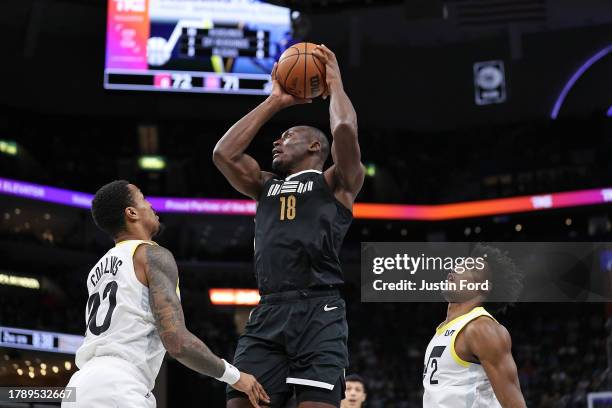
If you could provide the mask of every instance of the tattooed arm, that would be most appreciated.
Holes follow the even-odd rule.
[[[177,294],[178,270],[176,262],[171,252],[162,247],[154,245],[141,245],[136,251],[134,258],[135,269],[139,280],[146,279],[146,284],[149,288],[149,299],[151,310],[155,318],[157,329],[163,344],[170,355],[186,366],[197,372],[222,380],[226,372],[226,363],[218,357],[198,338],[187,329],[181,304]],[[234,388],[247,394],[253,405],[258,408],[258,401],[269,401],[267,394],[253,376],[243,373],[239,373],[239,379],[231,384]]]
[[[146,245],[141,247],[146,251],[144,270],[149,288],[149,300],[151,309],[156,321],[156,325],[163,344],[170,355],[188,367],[200,373],[217,378],[221,377],[225,369],[223,361],[211,352],[209,348],[200,340],[186,329],[182,307],[176,291],[178,280],[178,269],[173,256],[167,249],[158,246]]]

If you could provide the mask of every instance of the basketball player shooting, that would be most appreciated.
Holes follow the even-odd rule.
[[[511,338],[507,329],[496,321],[482,306],[487,299],[499,300],[502,293],[504,298],[517,298],[522,287],[521,276],[511,259],[498,249],[478,244],[472,252],[471,257],[483,257],[485,266],[480,271],[476,268],[466,270],[460,274],[453,272],[448,275],[448,282],[455,282],[459,288],[459,278],[467,283],[481,283],[487,280],[492,284],[488,291],[460,289],[443,291],[443,295],[448,302],[447,316],[445,321],[439,325],[427,348],[424,361],[423,382],[424,389],[423,408],[453,408],[457,407],[476,408],[522,408],[526,407],[519,383],[516,365],[511,353]],[[509,303],[492,303],[498,311],[503,311]]]
[[[114,181],[97,190],[92,203],[92,215],[97,226],[113,238],[116,245],[105,254],[87,276],[87,287],[89,294],[86,310],[86,333],[84,342],[76,354],[76,363],[80,370],[71,377],[68,387],[76,387],[76,402],[62,402],[62,408],[128,408],[141,407],[154,408],[156,404],[152,390],[166,351],[178,361],[195,371],[218,379],[245,393],[254,406],[258,407],[258,401],[269,401],[268,396],[253,376],[238,371],[235,367],[213,354],[206,345],[186,328],[178,286],[178,269],[172,253],[151,240],[160,228],[159,218],[138,188],[126,181]]]
[[[356,113],[344,90],[336,56],[326,47],[320,44],[312,53],[326,68],[326,95],[330,98],[330,125],[333,141],[331,148],[324,132],[309,126],[296,126],[285,131],[273,143],[272,172],[262,171],[258,163],[245,151],[262,126],[282,109],[311,101],[295,97],[285,92],[276,79],[276,65],[272,74],[273,84],[271,96],[231,127],[215,146],[213,157],[215,164],[235,189],[258,201],[255,222],[255,274],[262,298],[259,306],[255,308],[238,343],[234,363],[239,368],[253,373],[270,395],[272,408],[282,407],[294,391],[299,408],[320,408],[339,407],[344,393],[344,371],[348,364],[347,338],[348,334],[344,301],[336,288],[344,283],[338,256],[343,239],[352,219],[352,209],[355,198],[362,186],[365,172],[360,160]],[[242,408],[251,407],[245,395],[228,387],[227,408]],[[331,150],[334,164],[323,172],[323,167]]]

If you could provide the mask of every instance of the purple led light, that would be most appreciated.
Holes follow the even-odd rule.
[[[612,117],[612,104],[608,109],[607,113],[607,117]]]
[[[156,212],[190,213],[212,214],[231,215],[255,215],[256,206],[256,202],[251,200],[234,200],[212,199],[175,198],[149,197],[148,199],[151,203]]]
[[[40,185],[32,183],[18,181],[2,178],[0,178],[0,193],[49,202],[67,205],[75,207],[86,208],[90,208],[93,195],[69,190]]]
[[[150,202],[157,212],[163,213],[167,212],[238,215],[255,215],[256,201],[248,200],[199,199],[191,198],[178,198],[148,197]],[[75,191],[39,185],[32,183],[0,178],[0,194],[5,194],[82,208],[89,208],[94,195]]]
[[[525,196],[445,204],[423,205],[403,205],[372,203],[356,203],[354,207],[355,218],[377,219],[441,220],[534,211],[547,209],[586,206],[612,202],[612,187],[594,189],[553,193],[534,196]],[[236,200],[212,199],[156,197],[147,197],[157,212],[164,213],[186,213],[254,216],[256,209],[256,202],[251,200]],[[30,183],[0,178],[0,194],[10,195],[82,208],[90,208],[93,196],[89,194]]]
[[[595,54],[586,61],[571,77],[568,81],[563,88],[554,105],[553,109],[551,113],[551,119],[555,120],[557,118],[562,105],[567,95],[571,89],[580,77],[593,65],[612,51],[612,45],[610,45]]]

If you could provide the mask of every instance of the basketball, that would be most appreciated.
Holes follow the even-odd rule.
[[[297,97],[311,99],[319,96],[325,91],[325,65],[313,55],[313,51],[317,44],[303,42],[294,45],[283,52],[279,59],[276,71],[276,78],[286,92]]]

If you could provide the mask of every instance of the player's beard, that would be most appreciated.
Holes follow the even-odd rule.
[[[159,222],[157,230],[153,232],[152,237],[153,238],[160,237],[158,236],[162,235],[166,228],[165,224]]]
[[[283,175],[286,174],[286,166],[284,166],[282,161],[277,161],[273,160],[272,163],[272,169],[275,173],[279,175]]]
[[[471,299],[469,295],[464,292],[459,291],[455,290],[444,290],[446,291],[442,291],[442,295],[445,300],[450,303],[462,303]]]
[[[463,303],[471,301],[479,296],[478,292],[467,290],[445,290],[447,291],[442,291],[442,295],[445,300],[450,303]]]
[[[451,303],[455,303],[457,302],[455,294],[451,291],[441,291],[442,296],[447,302]]]

